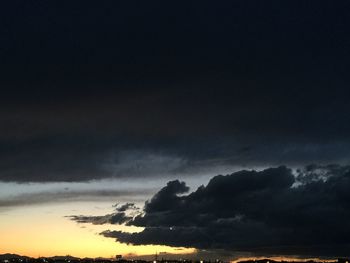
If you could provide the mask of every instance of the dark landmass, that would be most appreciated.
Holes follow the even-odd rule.
[[[16,254],[2,254],[0,257],[0,263],[116,263],[114,262],[121,263],[177,263],[220,263],[231,262],[229,261],[224,261],[219,259],[215,260],[196,260],[180,259],[176,260],[172,259],[148,260],[139,259],[135,260],[129,259],[125,259],[118,255],[115,259],[101,258],[80,258],[69,256],[64,256],[44,257],[34,258],[25,256],[21,256]],[[267,259],[252,260],[248,260],[234,261],[237,263],[286,263],[290,262],[297,263],[324,263],[328,262],[341,263],[349,263],[350,259],[348,258],[340,258],[332,260],[307,260],[309,261],[301,260],[299,261],[295,260],[291,261],[285,260],[278,261],[265,258]]]

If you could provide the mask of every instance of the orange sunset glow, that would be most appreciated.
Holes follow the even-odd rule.
[[[104,257],[108,258],[113,257],[117,254],[138,256],[143,255],[152,255],[158,251],[174,254],[183,254],[192,253],[196,250],[185,248],[174,248],[167,246],[151,245],[135,246],[119,243],[112,239],[108,239],[98,234],[104,230],[106,226],[91,225],[81,226],[65,218],[66,214],[75,207],[80,207],[80,209],[94,205],[102,205],[99,203],[75,203],[68,205],[34,206],[18,210],[14,210],[4,211],[1,216],[0,225],[0,232],[2,237],[0,240],[0,253],[14,253],[36,257],[42,256],[46,257],[58,255],[69,255],[79,257]],[[125,231],[140,231],[142,230],[134,227],[119,226],[110,226],[110,229],[121,229]],[[21,215],[25,212],[25,218]]]

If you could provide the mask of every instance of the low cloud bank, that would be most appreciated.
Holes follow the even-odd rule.
[[[171,181],[148,201],[146,202],[142,212],[132,217],[127,216],[124,211],[118,211],[109,218],[108,223],[123,223],[144,228],[140,233],[131,233],[119,231],[107,231],[100,233],[106,237],[115,238],[120,242],[136,245],[157,244],[184,247],[194,247],[200,249],[222,249],[232,251],[272,254],[287,254],[327,256],[348,256],[350,249],[350,166],[329,165],[325,166],[311,165],[295,171],[284,166],[257,171],[253,170],[242,170],[226,176],[220,175],[213,177],[207,185],[199,187],[196,191],[189,193],[189,189],[185,183],[177,180]],[[79,222],[89,222],[94,223],[98,218],[71,218]],[[116,216],[118,220],[111,221]]]

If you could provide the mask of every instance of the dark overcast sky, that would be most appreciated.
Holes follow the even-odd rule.
[[[125,159],[135,158],[143,162],[143,155],[153,154],[157,158],[182,159],[181,165],[176,166],[181,172],[193,165],[227,164],[239,166],[279,164],[303,165],[310,163],[347,163],[349,155],[350,114],[348,105],[350,24],[348,1],[189,1],[184,3],[161,1],[49,1],[11,1],[1,4],[0,67],[1,71],[0,154],[0,178],[5,181],[78,181],[126,174],[111,171],[110,167]]]

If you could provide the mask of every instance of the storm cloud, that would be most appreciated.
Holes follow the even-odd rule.
[[[350,212],[350,166],[329,165],[327,166],[311,165],[302,169],[293,170],[284,166],[257,171],[253,170],[242,170],[229,175],[220,175],[213,177],[207,185],[199,187],[196,191],[186,194],[189,190],[185,183],[177,180],[170,182],[149,200],[145,204],[143,213],[136,216],[126,224],[145,228],[140,233],[131,233],[119,231],[106,231],[101,234],[107,237],[114,238],[121,242],[137,245],[156,244],[185,247],[194,247],[200,249],[224,249],[230,251],[235,251],[270,254],[294,254],[308,256],[348,256],[350,245],[350,226],[349,222]]]
[[[136,1],[132,3],[108,1],[76,1],[72,3],[17,3],[5,2],[0,10],[1,24],[0,69],[2,73],[0,107],[0,182],[78,182],[112,178],[173,177],[181,173],[191,176],[211,168],[214,174],[221,173],[222,167],[265,167],[282,165],[299,166],[311,163],[348,163],[350,155],[349,72],[349,7],[347,1],[319,1],[315,2],[277,1],[262,2],[258,1],[223,1],[215,4],[211,1],[177,3]]]

